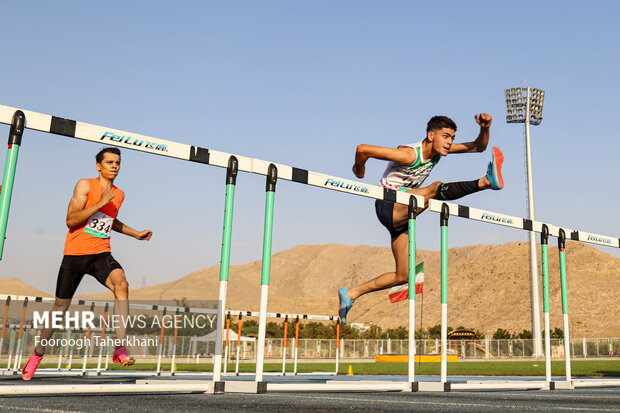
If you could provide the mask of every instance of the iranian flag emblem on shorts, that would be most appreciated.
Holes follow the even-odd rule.
[[[410,284],[406,283],[390,288],[389,293],[389,298],[391,303],[393,303],[404,300],[408,298],[409,289],[409,285]],[[419,294],[423,293],[424,273],[424,261],[416,266],[415,271],[415,293]]]

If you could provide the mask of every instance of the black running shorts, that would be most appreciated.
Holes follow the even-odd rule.
[[[75,293],[84,275],[87,274],[94,276],[104,287],[109,274],[115,269],[122,269],[122,267],[113,257],[109,251],[104,253],[85,255],[65,255],[62,261],[58,276],[55,296],[58,298],[65,299],[71,299]]]
[[[375,200],[375,208],[377,216],[379,220],[386,228],[390,233],[391,239],[392,241],[400,235],[404,233],[408,232],[408,225],[403,225],[397,228],[394,228],[393,219],[393,215],[394,203],[389,201],[379,200]]]

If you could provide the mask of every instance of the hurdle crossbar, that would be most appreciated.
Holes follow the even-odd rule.
[[[132,303],[130,302],[129,307],[133,309],[139,309],[156,311],[160,311],[166,309],[170,311],[178,311],[181,313],[194,313],[217,314],[217,309],[201,308],[195,308],[175,306],[155,305]],[[27,298],[30,303],[54,303],[56,298],[46,297],[12,295],[0,294],[0,301],[9,297],[10,297],[12,301],[23,301]],[[72,305],[88,306],[89,305],[97,307],[105,307],[107,305],[114,305],[114,301],[94,300],[80,300],[72,301]]]
[[[10,125],[15,112],[21,110],[26,116],[26,129],[34,130],[133,150],[226,168],[228,167],[230,158],[233,154],[181,143],[175,142],[111,128],[21,109],[0,104],[0,123]],[[248,157],[234,155],[238,161],[238,170],[267,176],[270,163],[277,167],[278,180],[282,179],[307,184],[313,186],[371,198],[407,204],[411,194],[392,190],[330,175],[311,171],[304,169]],[[416,195],[419,205],[423,205],[424,201],[423,197]]]
[[[494,212],[446,202],[439,200],[431,199],[429,203],[429,210],[440,213],[443,204],[447,204],[449,208],[449,214],[453,216],[519,229],[541,233],[544,224],[546,224],[549,230],[549,235],[558,237],[562,228],[566,234],[570,234],[570,240],[599,245],[610,247],[620,248],[620,238],[574,230],[566,227],[561,227],[539,221],[533,221],[529,219],[512,216],[506,214]]]
[[[0,123],[11,125],[14,113],[20,110],[26,115],[26,129],[34,130],[109,145],[226,168],[230,158],[233,154],[129,132],[103,126],[100,126],[8,106],[0,105]],[[396,191],[381,187],[295,167],[253,158],[234,155],[240,164],[238,170],[267,176],[269,165],[273,163],[278,168],[278,178],[360,196],[384,200],[407,205],[412,194],[407,192]],[[543,222],[536,221],[450,203],[450,215],[537,232],[541,232]],[[552,236],[557,236],[562,227],[572,240],[611,247],[620,248],[620,238],[547,224]],[[429,210],[440,213],[443,201],[430,199]],[[415,195],[419,205],[424,205],[423,197]]]
[[[277,313],[273,313],[267,312],[266,315],[267,318],[280,318],[285,319],[287,316],[289,319],[293,319],[299,317],[300,320],[309,320],[332,321],[336,321],[340,318],[337,316],[316,315],[302,314],[295,314]],[[246,311],[226,310],[225,313],[229,313],[232,315],[242,315],[248,317],[260,317],[260,311]],[[0,299],[2,298],[0,295]]]

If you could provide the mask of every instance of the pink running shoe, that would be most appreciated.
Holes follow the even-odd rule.
[[[115,350],[113,354],[113,362],[116,363],[126,366],[133,365],[135,362],[135,358],[131,356],[128,355],[124,346],[117,349]]]
[[[488,164],[487,177],[491,185],[491,189],[495,190],[499,190],[504,187],[504,183],[503,178],[501,172],[502,164],[503,166],[504,157],[501,151],[498,147],[493,147],[492,161]]]
[[[43,357],[44,356],[38,356],[33,353],[30,357],[27,362],[22,369],[21,375],[23,380],[29,381],[33,376],[39,364]]]

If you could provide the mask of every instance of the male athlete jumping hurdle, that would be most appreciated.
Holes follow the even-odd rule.
[[[488,145],[492,118],[489,114],[483,113],[474,117],[480,128],[479,136],[473,141],[464,143],[453,143],[457,127],[453,120],[445,116],[433,116],[427,124],[426,137],[422,142],[402,145],[392,148],[362,144],[357,147],[353,172],[357,178],[363,178],[365,174],[365,165],[368,159],[372,158],[389,161],[379,184],[385,188],[417,194],[424,197],[425,205],[418,209],[417,213],[424,211],[428,205],[429,199],[452,200],[486,189],[500,190],[504,186],[501,170],[504,156],[498,147],[493,147],[492,159],[488,166],[487,173],[484,177],[471,181],[446,183],[436,182],[426,187],[420,187],[442,156],[458,153],[483,152]],[[375,208],[378,219],[389,231],[391,238],[391,246],[395,261],[396,269],[352,288],[343,287],[339,289],[339,316],[346,325],[346,316],[356,299],[365,294],[403,284],[408,281],[408,206],[382,200],[375,200]]]

